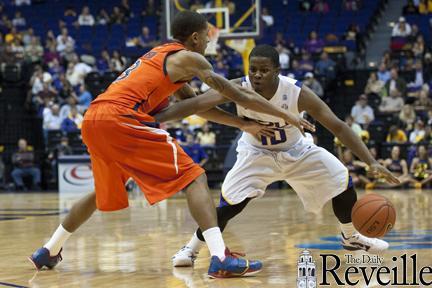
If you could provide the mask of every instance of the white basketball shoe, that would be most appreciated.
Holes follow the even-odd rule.
[[[174,267],[189,267],[193,266],[194,262],[197,257],[198,252],[195,251],[189,247],[185,246],[184,245],[172,258],[172,262]]]
[[[388,249],[389,245],[386,241],[376,238],[371,238],[364,236],[357,232],[350,237],[346,238],[343,233],[341,233],[342,239],[341,238],[342,245],[344,249],[352,251],[361,250],[372,253],[376,253],[381,252]]]

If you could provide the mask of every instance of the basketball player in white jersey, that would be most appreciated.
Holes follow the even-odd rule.
[[[375,253],[388,249],[388,243],[379,239],[365,237],[357,232],[351,222],[351,211],[357,197],[346,167],[333,155],[326,150],[313,144],[312,140],[305,137],[298,129],[289,125],[285,126],[282,119],[259,113],[237,106],[237,112],[240,117],[252,119],[273,129],[274,137],[263,136],[257,137],[244,131],[237,147],[237,161],[224,180],[220,204],[217,210],[219,227],[223,231],[228,221],[243,210],[249,201],[263,196],[267,186],[276,181],[285,181],[295,190],[307,211],[318,213],[328,201],[332,200],[334,212],[340,223],[342,246],[348,250],[363,250]],[[382,177],[391,183],[398,183],[397,178],[375,160],[361,140],[344,122],[337,118],[325,103],[309,89],[296,80],[280,75],[279,58],[278,52],[272,47],[267,45],[255,46],[249,57],[250,61],[249,75],[233,81],[247,89],[253,89],[272,103],[297,115],[305,111],[329,130],[358,157],[370,166],[372,174]],[[198,252],[204,241],[201,231],[198,229],[189,242],[173,256],[173,266],[192,266]],[[212,110],[199,114],[213,121],[238,127],[234,116]],[[185,101],[195,101],[196,112],[204,111],[210,108],[213,103],[201,99],[215,99],[214,92],[210,91],[199,97]],[[185,116],[180,106],[162,113],[158,119],[163,121],[173,117]]]

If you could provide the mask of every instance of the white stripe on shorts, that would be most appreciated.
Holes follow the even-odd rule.
[[[176,174],[178,174],[178,169],[179,171],[177,160],[177,148],[174,142],[173,143],[173,139],[167,131],[161,129],[145,126],[140,126],[127,123],[121,123],[127,126],[141,130],[145,130],[151,132],[161,135],[166,135],[167,138],[166,139],[167,143],[171,145],[173,150],[174,164],[176,170]]]

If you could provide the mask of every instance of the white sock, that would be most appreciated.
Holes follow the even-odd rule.
[[[200,240],[197,236],[196,232],[195,232],[188,244],[185,246],[190,248],[195,252],[199,252],[199,251],[204,243],[204,242]]]
[[[352,223],[352,222],[344,224],[340,223],[340,227],[342,232],[346,238],[350,238],[351,236],[357,232]]]
[[[215,227],[208,229],[202,233],[207,245],[211,255],[213,256],[217,256],[222,262],[225,258],[225,246],[223,238],[219,227]]]
[[[50,252],[51,257],[52,256],[56,256],[60,251],[62,247],[66,241],[72,234],[63,228],[64,227],[60,224],[59,226],[50,239],[43,247],[47,248]]]

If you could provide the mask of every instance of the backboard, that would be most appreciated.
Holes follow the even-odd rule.
[[[207,1],[203,0],[199,1],[193,0],[165,0],[165,15],[166,35],[167,39],[172,39],[171,26],[172,19],[179,11],[188,10],[194,10],[206,16],[208,20],[208,22],[218,28],[220,32],[219,37],[223,39],[259,37],[261,32],[260,26],[261,8],[261,0],[241,0],[229,1],[223,0]],[[209,2],[212,3],[211,5],[205,4]]]

